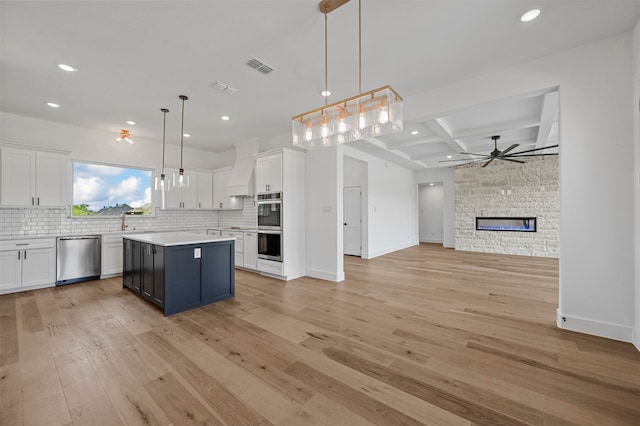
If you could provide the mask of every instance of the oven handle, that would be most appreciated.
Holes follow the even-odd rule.
[[[270,204],[280,204],[283,202],[280,200],[260,200],[262,201],[257,201],[258,206],[259,205]]]
[[[256,232],[259,234],[274,234],[278,235],[283,233],[282,232],[281,230],[260,230],[260,229]]]

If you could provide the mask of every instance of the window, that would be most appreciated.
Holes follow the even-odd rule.
[[[152,204],[152,170],[146,169],[73,161],[73,200],[72,217],[109,217],[120,216],[124,213],[135,215],[152,215],[153,211]]]

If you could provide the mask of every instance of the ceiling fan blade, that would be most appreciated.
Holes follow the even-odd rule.
[[[499,157],[497,158],[501,160],[513,162],[520,163],[524,164],[525,162],[524,161],[516,160],[515,160],[511,158],[503,157]]]
[[[462,158],[458,159],[439,160],[440,163],[445,162],[454,162],[458,161],[458,162],[462,161],[471,162],[483,161],[486,159],[475,159]]]
[[[484,154],[471,153],[465,152],[460,152],[460,154],[469,155],[473,155],[486,157],[490,157],[490,155]]]
[[[560,155],[557,153],[542,153],[538,154],[532,154],[518,155],[506,156],[509,158],[530,157],[551,156],[555,156]]]
[[[515,143],[500,153],[499,157],[504,157],[506,153],[510,151],[514,148],[518,146],[518,145],[519,144]]]
[[[495,158],[493,158],[489,159],[483,166],[482,164],[482,168],[483,168],[490,164]]]
[[[526,150],[515,153],[509,154],[511,156],[526,153],[542,150],[547,149],[555,148],[559,146],[559,145],[556,144],[556,145],[547,146],[543,147]]]

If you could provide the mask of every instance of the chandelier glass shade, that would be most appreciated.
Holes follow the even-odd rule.
[[[389,85],[362,94],[292,117],[292,123],[293,145],[307,149],[331,146],[356,141],[364,138],[375,137],[385,134],[400,132],[403,128],[403,100]]]

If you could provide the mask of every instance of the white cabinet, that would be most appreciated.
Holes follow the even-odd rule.
[[[235,267],[244,267],[244,233],[239,231],[227,231],[223,230],[220,235],[223,237],[230,237],[235,238]]]
[[[106,235],[102,235],[101,264],[101,278],[105,278],[115,276],[122,274],[123,264],[123,245],[122,234],[108,234]]]
[[[3,147],[0,151],[2,165],[1,169],[0,204],[4,206],[38,206],[57,207],[64,206],[67,202],[67,171],[68,157],[62,154]]]
[[[243,243],[244,247],[244,267],[248,269],[257,270],[257,232],[244,232],[244,239]]]
[[[55,239],[51,238],[35,239],[13,240],[0,242],[0,294],[45,287],[54,285],[55,281],[56,254],[55,245]]]
[[[283,187],[282,176],[282,154],[276,154],[258,158],[257,157],[256,166],[256,193],[275,192],[281,192]]]
[[[197,209],[213,209],[213,177],[212,173],[198,172],[197,175],[197,196],[198,200]]]
[[[305,240],[306,226],[305,217],[306,199],[305,176],[306,156],[302,152],[285,148],[281,148],[255,155],[257,175],[258,193],[271,192],[282,192],[281,210],[282,214],[281,262],[263,259],[257,259],[257,268],[259,272],[278,276],[287,280],[298,278],[306,274],[306,251]]]
[[[242,209],[242,197],[228,196],[227,189],[228,183],[231,172],[231,168],[223,170],[215,171],[213,175],[213,209]]]
[[[178,180],[179,170],[167,169],[165,174],[171,186],[169,191],[166,192],[165,199],[165,209],[196,209],[197,207],[198,192],[197,185],[197,173],[184,170],[184,183],[188,182],[189,186],[187,187],[174,187],[173,182]]]

